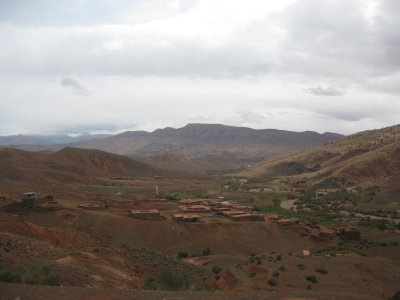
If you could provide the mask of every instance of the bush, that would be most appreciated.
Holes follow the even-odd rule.
[[[400,300],[400,291],[399,291],[390,299],[393,300]]]
[[[182,200],[180,199],[182,198],[177,195],[166,195],[165,198],[166,199],[170,201],[177,201]]]
[[[327,274],[328,272],[325,267],[321,265],[321,266],[314,270],[317,272],[323,274]]]
[[[19,283],[31,284],[52,285],[59,285],[58,273],[49,266],[41,265],[33,265],[30,269],[26,271],[21,267],[15,267],[3,265],[0,265],[0,281],[6,282]]]
[[[218,274],[224,269],[219,266],[214,266],[212,269],[212,271],[216,274]]]
[[[272,274],[272,276],[277,277],[278,277],[280,273],[278,271],[274,271]]]
[[[286,271],[287,270],[285,266],[281,266],[279,270],[282,271]]]
[[[297,264],[298,269],[300,270],[304,270],[305,268],[306,267],[302,264]]]
[[[317,283],[318,281],[317,282],[317,277],[314,275],[307,275],[309,276],[305,276],[305,279],[313,283]]]
[[[208,246],[207,248],[202,251],[202,254],[203,256],[207,256],[212,254],[212,252]]]
[[[190,283],[186,276],[182,275],[174,275],[173,273],[167,272],[163,272],[159,277],[155,278],[149,278],[145,280],[145,283],[142,289],[147,290],[167,290],[171,291],[186,290],[190,287]]]
[[[253,277],[256,276],[256,272],[250,272],[249,275],[249,277]]]
[[[178,253],[177,256],[178,259],[187,258],[189,257],[187,256],[189,256],[187,252],[182,251]]]
[[[270,279],[267,281],[268,285],[275,286],[277,285],[277,281],[274,279]]]

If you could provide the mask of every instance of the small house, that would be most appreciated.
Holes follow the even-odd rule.
[[[152,209],[150,210],[130,210],[129,215],[134,218],[146,220],[164,220],[165,218],[160,213],[158,209]]]
[[[195,223],[199,221],[199,215],[195,214],[183,213],[185,214],[176,214],[173,216],[174,220],[178,222],[191,223]]]

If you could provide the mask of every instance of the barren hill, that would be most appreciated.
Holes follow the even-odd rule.
[[[308,178],[308,180],[314,183],[318,183],[333,184],[339,181],[343,183],[365,186],[379,185],[388,188],[396,188],[400,187],[400,183],[398,177],[400,174],[400,125],[385,128],[361,132],[331,143],[309,150],[292,154],[278,156],[262,162],[254,166],[244,173],[244,175],[254,177],[277,175],[295,175],[299,174]]]
[[[99,150],[83,149],[68,147],[49,155],[35,152],[31,152],[10,148],[4,148],[0,149],[0,178],[4,179],[17,181],[54,182],[68,183],[73,182],[95,182],[97,177],[114,176],[125,176],[134,177],[143,176],[166,175],[168,172],[160,170],[145,163],[137,161],[127,157],[105,152]]]
[[[242,160],[262,159],[275,154],[300,150],[323,144],[342,137],[338,134],[328,133],[321,134],[309,131],[303,132],[295,132],[272,129],[263,129],[259,130],[242,127],[227,126],[218,124],[189,124],[184,127],[176,129],[168,127],[163,129],[158,129],[152,132],[138,131],[128,131],[108,138],[77,142],[69,145],[81,148],[97,149],[109,152],[126,155],[152,156],[167,151],[174,152],[191,159],[203,158],[211,155],[224,157],[228,154]],[[60,149],[60,145],[52,146],[21,146],[25,149]]]

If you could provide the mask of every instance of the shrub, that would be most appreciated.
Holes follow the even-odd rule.
[[[182,200],[180,199],[182,198],[177,195],[166,195],[165,198],[166,199],[170,201],[177,201]]]
[[[208,246],[207,248],[202,251],[202,254],[203,256],[207,256],[212,254],[212,252]]]
[[[286,271],[287,270],[285,266],[281,266],[279,270],[282,271]]]
[[[328,272],[325,267],[321,265],[321,266],[314,270],[317,272],[323,274],[327,274]]]
[[[177,256],[178,259],[187,258],[189,257],[187,256],[189,256],[187,252],[183,251],[182,251],[178,253]]]
[[[275,286],[277,285],[277,281],[274,279],[270,279],[267,281],[268,285]]]
[[[272,274],[272,276],[277,277],[278,277],[280,273],[278,271],[274,271]]]
[[[256,272],[250,272],[249,275],[249,277],[253,277],[256,276]]]
[[[186,290],[190,287],[190,283],[186,276],[182,275],[174,275],[173,273],[167,272],[163,272],[159,277],[155,278],[149,278],[145,280],[145,283],[142,289],[147,290],[167,290],[171,291]]]
[[[214,266],[212,269],[212,270],[215,274],[219,274],[223,269],[219,266]]]
[[[300,270],[304,270],[305,268],[306,267],[302,264],[297,264],[298,269]]]
[[[390,299],[393,300],[400,300],[400,291],[399,291]]]
[[[49,266],[42,265],[36,264],[38,265],[34,265],[27,271],[20,267],[15,267],[3,265],[0,265],[0,281],[6,282],[19,283],[31,284],[52,285],[59,285],[58,273]]]
[[[309,276],[305,276],[305,279],[313,283],[317,283],[318,281],[317,282],[317,277],[314,275],[307,275]]]

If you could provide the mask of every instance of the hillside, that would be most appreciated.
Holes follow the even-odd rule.
[[[258,177],[280,175],[300,175],[314,184],[321,183],[328,184],[336,181],[340,181],[349,185],[371,186],[376,185],[392,189],[400,187],[400,183],[397,178],[400,174],[400,125],[380,129],[365,131],[349,136],[337,141],[305,151],[292,154],[278,156],[262,162],[250,168],[243,175],[251,177]]]
[[[73,147],[68,147],[49,155],[35,152],[31,152],[10,148],[4,148],[0,149],[0,179],[11,181],[32,182],[50,182],[71,183],[80,182],[91,183],[96,182],[98,177],[122,176],[131,177],[162,175],[166,175],[168,172],[160,170],[145,163],[137,161],[127,157],[109,153],[98,150],[71,148]]]
[[[96,149],[119,154],[128,155],[151,156],[167,151],[177,153],[191,159],[203,158],[211,155],[223,158],[229,156],[236,160],[240,160],[245,164],[248,160],[261,159],[277,154],[305,149],[341,138],[340,134],[327,133],[321,134],[309,131],[303,132],[295,132],[271,129],[264,129],[258,130],[249,128],[229,126],[214,124],[189,124],[184,127],[176,129],[170,128],[158,129],[152,132],[138,131],[128,131],[108,138],[77,142],[69,145],[74,147]],[[40,149],[60,149],[61,145],[43,146]],[[22,148],[39,150],[39,146],[21,146]]]

